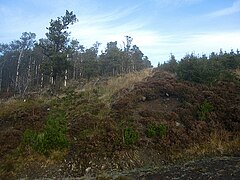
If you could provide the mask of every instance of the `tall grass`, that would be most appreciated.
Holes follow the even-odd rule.
[[[100,92],[100,99],[104,100],[105,101],[109,101],[112,95],[121,89],[125,88],[129,88],[129,89],[133,88],[134,84],[142,81],[153,74],[152,69],[144,69],[144,70],[136,72],[134,72],[122,75],[116,77],[112,77],[107,80],[104,84],[101,84],[97,87],[96,87],[95,83],[89,83],[85,85],[83,89],[86,91],[91,91],[94,89]]]
[[[240,149],[240,135],[239,133],[233,134],[224,130],[220,130],[214,132],[210,134],[208,141],[202,144],[195,144],[188,148],[178,153],[174,153],[171,158],[172,159],[190,159],[198,157],[202,157],[212,155],[217,155],[230,154],[239,153]]]

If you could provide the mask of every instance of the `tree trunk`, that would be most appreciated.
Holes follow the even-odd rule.
[[[16,77],[15,81],[15,85],[16,91],[18,88],[18,92],[20,90],[19,87],[19,71],[20,67],[21,59],[23,53],[23,49],[21,49],[20,52],[17,63]]]
[[[0,68],[0,93],[2,91],[2,87],[3,73],[2,74],[3,70],[4,64],[1,68],[0,66],[1,70]]]
[[[44,83],[43,85],[44,80],[44,76],[42,72],[41,74],[40,85],[42,89],[43,87]]]
[[[31,62],[32,60],[30,55],[30,60],[28,66],[27,78],[26,76],[27,80],[26,78],[26,84],[23,86],[25,86],[23,92],[23,96],[24,96],[28,88],[31,81]]]
[[[64,87],[68,86],[67,85],[67,80],[68,80],[67,76],[68,72],[66,69],[65,71],[64,83]]]

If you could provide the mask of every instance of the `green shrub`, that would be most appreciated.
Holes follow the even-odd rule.
[[[215,83],[223,72],[224,71],[220,62],[216,61],[212,61],[205,59],[199,58],[193,55],[189,55],[187,56],[179,62],[179,65],[177,70],[177,74],[179,78],[179,79],[188,81],[196,83],[205,84],[211,84]]]
[[[197,114],[199,120],[206,120],[209,113],[213,111],[214,109],[213,105],[210,103],[206,101],[204,101],[203,104],[200,105],[198,109]]]
[[[124,130],[124,142],[126,145],[130,145],[136,143],[139,138],[139,133],[130,127],[126,128]]]
[[[23,135],[22,142],[22,144],[27,145],[33,146],[36,141],[37,137],[37,133],[28,129],[26,130],[25,131]]]
[[[157,125],[153,124],[149,126],[146,132],[147,137],[151,138],[154,137],[159,137],[161,138],[165,136],[167,132],[167,128],[166,125],[161,124],[159,125]]]
[[[52,150],[60,149],[68,147],[68,141],[66,137],[67,126],[65,118],[65,114],[62,110],[57,112],[51,112],[49,116],[48,117],[46,125],[43,131],[39,133],[30,130],[26,130],[24,133],[22,141],[23,144],[32,147],[32,149],[42,154],[47,154]]]

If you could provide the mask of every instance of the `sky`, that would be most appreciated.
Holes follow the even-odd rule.
[[[188,53],[194,53],[200,56],[204,54],[208,55],[212,52],[227,51],[240,49],[240,0],[0,0],[0,43],[7,43],[20,38],[23,32],[29,32],[36,33],[37,39],[46,38],[45,34],[49,25],[50,20],[65,15],[66,10],[73,11],[79,21],[69,28],[71,32],[71,38],[76,39],[88,49],[97,41],[101,43],[100,50],[105,50],[107,42],[118,41],[119,48],[123,48],[123,42],[126,36],[131,36],[133,39],[132,44],[137,45],[140,49],[150,60],[154,66],[168,60],[171,53],[179,60]]]

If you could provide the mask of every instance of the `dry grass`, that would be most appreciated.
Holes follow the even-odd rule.
[[[239,133],[234,135],[232,135],[232,133],[222,130],[223,131],[213,132],[209,138],[209,141],[203,144],[197,144],[187,149],[182,152],[178,153],[172,155],[171,159],[175,160],[178,159],[190,159],[198,157],[202,157],[212,155],[235,154],[233,153],[240,152],[240,135]]]
[[[152,69],[146,69],[138,72],[134,72],[116,77],[111,77],[113,78],[108,79],[106,83],[101,85],[98,87],[100,91],[101,94],[100,99],[107,101],[111,98],[112,95],[121,89],[126,88],[132,89],[136,83],[143,81],[146,78],[153,75]],[[91,82],[87,84],[83,87],[84,91],[91,91],[92,89],[96,89],[95,83]]]
[[[235,72],[236,74],[240,79],[240,68],[239,68],[238,69],[237,68]]]
[[[3,103],[0,103],[0,107],[1,109],[0,114],[0,118],[4,119],[4,117],[8,116],[12,116],[18,111],[25,111],[30,110],[35,108],[40,107],[43,102],[44,101],[36,100],[29,100],[25,101],[20,99],[16,99],[10,98],[10,99]]]
[[[51,152],[49,156],[48,157],[40,154],[33,151],[29,152],[29,154],[21,156],[16,157],[14,156],[9,159],[14,158],[14,160],[12,160],[13,165],[14,163],[15,169],[15,170],[20,171],[20,172],[27,167],[31,166],[31,164],[38,164],[43,166],[43,165],[47,167],[48,166],[61,163],[64,159],[65,155],[66,157],[67,151],[65,150],[57,150],[59,151],[55,151]]]

